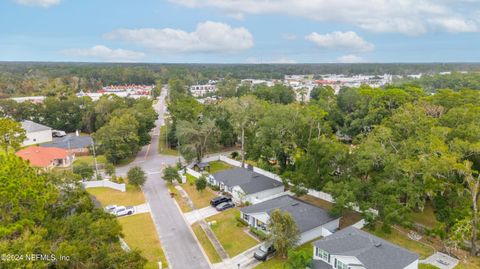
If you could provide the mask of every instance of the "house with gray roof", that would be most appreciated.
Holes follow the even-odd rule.
[[[26,139],[23,141],[22,146],[27,146],[39,144],[43,143],[52,142],[52,128],[49,127],[44,125],[33,122],[33,121],[26,120],[21,122],[22,128],[25,130],[26,134]]]
[[[272,212],[277,209],[283,212],[288,212],[295,221],[300,233],[300,240],[299,245],[322,236],[328,236],[338,229],[340,218],[332,217],[326,210],[289,195],[284,195],[269,200],[240,209],[242,219],[246,221],[250,226],[268,233],[268,228],[267,226]]]
[[[353,227],[348,227],[320,240],[314,242],[314,254],[312,268],[315,269],[417,269],[419,256],[416,254],[373,235]]]
[[[218,186],[221,190],[231,194],[234,201],[238,203],[243,203],[248,202],[252,204],[265,200],[272,196],[280,194],[284,191],[284,184],[280,181],[255,172],[253,170],[239,167],[232,169],[221,171],[209,176],[208,179],[209,184]]]
[[[87,135],[78,136],[74,134],[69,134],[63,137],[53,138],[53,142],[40,145],[42,147],[52,147],[65,149],[72,153],[74,153],[78,156],[79,155],[87,155],[91,146],[93,142],[91,136]]]

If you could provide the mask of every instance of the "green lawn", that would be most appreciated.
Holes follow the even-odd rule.
[[[412,240],[406,235],[393,228],[390,234],[383,232],[379,227],[373,231],[368,229],[363,230],[377,236],[397,245],[398,245],[418,254],[419,254],[421,259],[424,259],[434,253],[434,249],[419,242]]]
[[[89,164],[93,166],[94,164],[94,159],[92,155],[87,155],[89,156],[81,156],[75,157],[74,166],[75,164],[75,163],[79,163],[83,162]],[[105,164],[108,162],[105,156],[103,155],[98,155],[97,158],[97,164]]]
[[[214,161],[209,163],[210,167],[210,171],[208,171],[212,174],[225,170],[228,170],[233,168],[234,167],[224,162],[220,161]]]
[[[145,267],[147,269],[158,269],[158,262],[161,261],[164,268],[168,266],[166,259],[164,254],[153,222],[149,213],[140,214],[126,217],[118,218],[119,223],[121,224],[125,241],[130,248],[140,250],[141,254],[149,261]]]
[[[211,263],[217,263],[222,261],[219,255],[215,249],[202,228],[199,223],[195,223],[191,226],[194,232],[202,247],[206,253]]]
[[[417,223],[427,227],[428,228],[435,228],[438,222],[435,215],[433,207],[429,204],[427,204],[424,209],[423,212],[416,212],[411,214],[412,218],[413,221]]]
[[[216,221],[216,222],[211,228],[222,245],[230,257],[233,257],[249,249],[258,244],[258,242],[243,231],[244,226],[239,226],[239,224],[235,217],[239,214],[238,209],[232,208],[214,216],[210,217],[206,219],[207,222]]]
[[[132,206],[141,204],[145,203],[145,199],[142,190],[136,187],[127,184],[127,192],[121,192],[113,189],[101,187],[97,188],[88,188],[87,192],[94,196],[103,206],[115,204],[118,205],[128,206]]]
[[[255,269],[284,269],[284,266],[286,262],[286,258],[285,260],[277,255],[272,258],[262,263],[255,267]],[[313,257],[313,244],[317,239],[310,241],[298,247],[298,250],[300,250],[303,252],[308,253],[309,257]]]
[[[187,182],[183,184],[181,184],[182,188],[186,191],[193,203],[196,208],[199,209],[208,206],[210,206],[210,200],[211,200],[217,196],[215,192],[209,188],[208,187],[204,190],[201,192],[197,191],[194,182],[195,182],[195,178],[187,173]]]
[[[182,212],[184,212],[184,213],[192,211],[192,209],[188,204],[181,196],[177,189],[175,188],[173,184],[169,183],[168,184],[168,188],[170,192],[170,193],[174,193],[174,198],[179,206]]]
[[[178,156],[179,154],[178,150],[172,149],[168,147],[166,139],[167,131],[167,125],[166,127],[165,125],[160,127],[160,131],[158,147],[158,153],[160,154],[169,155]]]

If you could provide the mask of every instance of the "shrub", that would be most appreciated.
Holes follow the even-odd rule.
[[[201,192],[205,189],[207,185],[207,181],[205,177],[203,176],[201,176],[201,177],[195,180],[196,190],[200,192]]]
[[[220,187],[216,185],[209,184],[209,186],[212,190],[217,191],[221,190],[220,189]]]
[[[252,227],[250,227],[250,232],[251,232],[255,235],[261,240],[263,241],[268,239],[269,237],[266,233],[262,231]]]
[[[93,170],[92,166],[84,162],[81,162],[73,166],[73,173],[78,175],[80,176],[82,180],[91,180],[94,174],[94,170]]]
[[[238,158],[240,154],[236,151],[235,151],[231,153],[230,156],[232,159],[237,159]]]
[[[145,172],[139,167],[137,166],[132,168],[128,171],[127,176],[129,183],[130,184],[136,186],[143,186],[146,180],[146,176]]]
[[[302,185],[295,185],[291,187],[291,191],[295,194],[295,196],[299,197],[307,194],[308,192],[308,190]]]
[[[242,217],[241,219],[240,212],[238,212],[235,217],[239,225],[236,225],[240,227],[241,226],[248,226],[247,220],[246,222]]]

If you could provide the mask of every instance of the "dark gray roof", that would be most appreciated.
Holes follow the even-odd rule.
[[[92,144],[92,138],[89,136],[77,136],[74,134],[69,134],[69,135],[59,138],[54,138],[52,143],[41,144],[40,146],[43,147],[54,147],[66,149],[74,149],[87,148],[91,146]]]
[[[348,227],[318,241],[314,243],[315,246],[331,254],[336,255],[354,256],[363,263],[364,267],[370,269],[401,269],[418,259],[418,255],[405,249],[400,247],[380,238],[353,227]]]
[[[249,214],[263,212],[270,214],[276,209],[288,212],[294,219],[300,232],[302,233],[337,219],[329,215],[329,213],[323,209],[288,195],[284,195],[279,197],[272,199],[240,209],[244,213]]]
[[[312,269],[331,269],[333,268],[332,265],[329,264],[321,260],[313,259],[312,262]]]
[[[33,122],[33,121],[26,120],[21,122],[22,127],[26,132],[27,133],[38,132],[40,131],[51,130],[51,128],[47,126]]]
[[[246,194],[251,194],[281,186],[283,186],[283,183],[279,181],[244,168],[235,168],[233,169],[225,170],[212,175],[216,180],[222,182],[229,187],[240,186]]]

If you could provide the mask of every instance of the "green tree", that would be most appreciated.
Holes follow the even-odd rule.
[[[130,185],[137,186],[143,186],[146,181],[147,177],[145,173],[140,167],[136,166],[131,168],[130,168],[128,172],[127,173],[128,182]]]
[[[195,182],[196,190],[200,192],[203,192],[207,186],[207,181],[205,177],[203,176],[200,177],[195,180]]]
[[[92,166],[87,163],[83,162],[81,162],[79,163],[74,165],[73,168],[73,173],[78,175],[80,176],[82,180],[89,180],[93,177],[94,173]]]
[[[301,250],[290,250],[288,253],[288,259],[286,263],[285,264],[285,268],[288,269],[303,269],[308,267],[311,265],[312,259],[311,255],[307,252],[304,251],[300,249]]]
[[[278,253],[280,255],[284,258],[286,258],[289,250],[293,249],[297,244],[300,238],[300,234],[294,219],[292,217],[288,212],[281,212],[278,208],[270,214],[270,219],[268,223],[268,228],[270,232],[269,236],[269,240],[273,242],[274,246]]]
[[[114,164],[118,164],[120,161],[133,156],[138,152],[139,148],[138,126],[138,122],[135,117],[129,114],[125,114],[125,115],[113,118],[104,126],[98,130],[94,136],[94,138],[101,152],[104,152],[108,161]]]
[[[110,176],[112,177],[115,176],[116,172],[116,166],[111,163],[106,163],[104,167],[105,173]]]
[[[14,149],[18,149],[26,138],[25,131],[21,126],[21,124],[9,119],[5,118],[0,118],[0,146],[4,149],[5,153],[8,153],[9,148]]]
[[[180,177],[178,173],[178,170],[173,166],[167,166],[163,171],[163,179],[171,183],[174,180],[180,181]]]
[[[191,161],[195,159],[198,162],[200,162],[206,153],[208,149],[212,147],[216,143],[216,139],[215,134],[217,130],[215,123],[211,119],[206,119],[201,122],[181,121],[177,124],[176,135],[179,141],[180,147],[180,151],[187,161]]]

